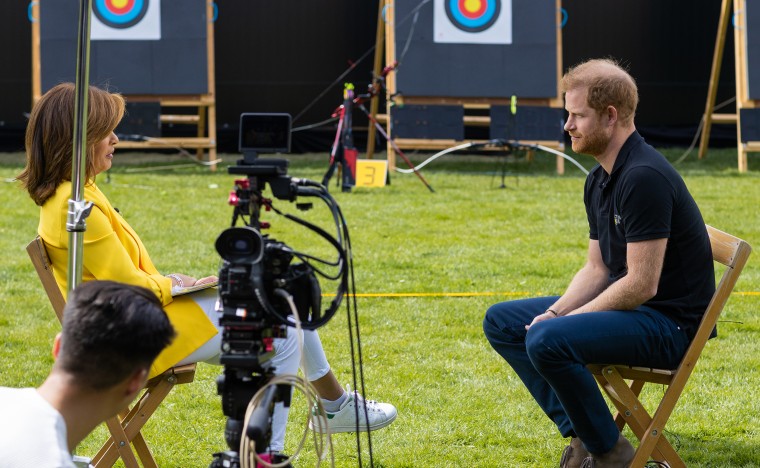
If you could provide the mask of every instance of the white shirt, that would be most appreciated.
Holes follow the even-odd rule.
[[[0,387],[0,449],[0,468],[21,468],[25,467],[46,468],[75,468],[67,443],[67,432],[65,422],[61,414],[39,395],[35,388],[10,388]]]

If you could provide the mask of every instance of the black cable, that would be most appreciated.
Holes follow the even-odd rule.
[[[334,297],[329,308],[321,318],[317,321],[304,326],[304,328],[311,329],[317,328],[326,323],[333,317],[348,289],[347,270],[347,264],[346,255],[342,243],[320,227],[314,224],[289,213],[284,213],[275,207],[270,203],[266,204],[277,214],[286,218],[311,230],[329,242],[338,251],[338,259],[339,271],[337,275],[333,276],[327,275],[319,269],[310,265],[313,269],[321,274],[325,278],[340,281]],[[335,201],[322,186],[322,190],[315,190],[311,188],[299,187],[297,193],[309,196],[316,196],[322,199],[330,208],[333,213],[334,219],[336,223],[341,219],[340,212]]]
[[[363,356],[361,346],[361,337],[358,313],[358,305],[356,297],[356,285],[352,250],[347,222],[340,207],[324,185],[310,180],[294,178],[290,180],[295,184],[298,195],[313,196],[321,199],[330,209],[337,232],[335,238],[320,227],[292,214],[284,213],[275,207],[270,202],[266,204],[277,214],[284,217],[313,231],[325,239],[338,250],[339,258],[337,263],[340,267],[340,272],[335,278],[341,281],[337,292],[330,309],[322,318],[321,323],[325,323],[331,318],[346,293],[350,298],[346,302],[346,309],[350,344],[352,375],[354,392],[361,392],[364,400],[363,411],[367,427],[369,466],[374,467],[369,415],[366,400],[366,391],[363,367]],[[361,431],[356,430],[358,462],[362,467]],[[359,412],[358,400],[355,394],[351,397],[357,400],[356,414],[358,418]],[[358,360],[358,382],[357,386],[357,358]],[[357,417],[357,426],[360,421]]]
[[[704,127],[705,121],[705,115],[703,114],[694,136],[690,145],[687,149],[673,164],[674,165],[679,164],[685,160],[693,150],[695,146]],[[713,107],[713,112],[720,109],[733,102],[736,101],[736,95],[718,104]]]
[[[346,308],[351,346],[351,354],[353,387],[355,392],[360,390],[364,400],[363,409],[364,417],[368,427],[367,433],[369,461],[369,466],[374,468],[372,442],[367,404],[366,391],[363,367],[363,358],[356,292],[355,272],[353,262],[353,255],[349,231],[347,222],[340,207],[324,186],[320,185],[320,189],[323,195],[332,201],[331,205],[338,229],[338,236],[341,240],[341,244],[345,244],[345,253],[344,258],[347,262],[348,275],[347,294]],[[356,431],[357,449],[359,466],[362,466],[361,457],[361,444],[360,431]],[[352,305],[356,337],[356,353],[354,349],[354,342],[351,315]],[[359,386],[357,386],[356,370],[357,366],[355,358],[358,354]],[[340,234],[342,229],[342,239]]]
[[[369,422],[364,374],[363,371],[363,356],[362,352],[360,328],[358,314],[358,306],[356,296],[355,273],[354,275],[353,258],[350,239],[347,225],[341,211],[340,213],[341,220],[344,230],[347,254],[349,265],[348,269],[349,273],[349,300],[347,300],[347,314],[350,318],[350,308],[349,304],[353,303],[354,319],[356,330],[356,339],[358,354],[360,387],[365,402],[363,406],[365,419],[369,427]],[[368,427],[367,433],[370,467],[374,467],[373,460],[373,454],[371,432]],[[354,388],[357,388],[356,379],[356,365],[353,359],[353,340],[352,343],[352,371],[354,382]],[[360,452],[359,434],[357,431],[357,444]]]

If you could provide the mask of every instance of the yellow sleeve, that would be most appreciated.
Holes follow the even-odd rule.
[[[140,255],[147,255],[142,244],[136,236],[125,230],[120,230],[121,239],[111,223],[119,220],[111,219],[96,203],[86,221],[87,228],[84,234],[83,251],[83,275],[89,275],[82,280],[98,279],[103,280],[111,280],[144,287],[152,290],[161,300],[164,306],[172,302],[171,289],[171,279],[166,277],[155,271],[146,271],[140,268]]]

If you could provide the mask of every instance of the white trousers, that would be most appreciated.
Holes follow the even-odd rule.
[[[303,353],[299,356],[298,342],[301,340],[295,327],[288,327],[287,337],[274,339],[275,356],[269,361],[277,376],[286,374],[297,375],[300,366],[307,380],[311,382],[323,377],[331,370],[317,331],[303,330]],[[216,289],[207,289],[189,295],[202,309],[210,320],[218,328],[218,333],[190,355],[178,363],[178,365],[201,362],[219,365],[222,331],[219,325],[218,313],[214,310],[218,295]],[[281,403],[277,403],[273,414],[272,425],[272,436],[270,444],[270,451],[283,451],[287,420],[289,409]]]
[[[297,332],[295,328],[288,327],[288,337],[280,340],[279,346],[275,343],[276,354],[271,361],[274,367],[276,375],[289,374],[297,375],[300,360],[300,366],[307,380],[311,382],[323,377],[331,370],[317,332],[312,330],[303,330],[303,352],[299,359],[298,355]],[[289,409],[281,403],[276,403],[272,419],[272,435],[269,450],[280,452],[284,450],[284,442]]]

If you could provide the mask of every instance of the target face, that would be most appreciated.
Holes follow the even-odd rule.
[[[93,0],[92,9],[92,16],[91,39],[96,40],[156,40],[161,38],[160,21],[160,0]]]
[[[150,1],[148,0],[95,0],[93,4],[93,12],[98,19],[105,25],[113,28],[122,29],[129,28],[140,22],[146,15]]]
[[[446,14],[453,25],[464,31],[474,33],[484,31],[491,27],[495,23],[499,16],[501,5],[500,0],[446,0],[445,5]]]
[[[449,43],[512,44],[512,0],[436,0],[434,6],[434,42]]]

